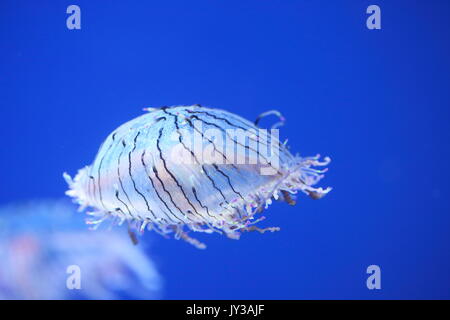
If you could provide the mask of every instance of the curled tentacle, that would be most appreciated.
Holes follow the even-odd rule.
[[[259,115],[254,122],[255,125],[258,126],[259,122],[264,118],[268,116],[273,115],[277,116],[279,119],[279,121],[272,126],[271,129],[276,129],[284,125],[286,121],[286,119],[279,111],[275,110],[270,110],[265,112],[264,112]]]

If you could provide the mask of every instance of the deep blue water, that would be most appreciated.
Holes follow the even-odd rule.
[[[1,169],[0,204],[30,199],[63,197],[67,186],[61,176],[64,171],[72,173],[92,161],[101,142],[117,126],[141,114],[142,107],[197,103],[225,109],[253,120],[262,111],[277,108],[288,120],[280,133],[289,140],[292,150],[307,155],[322,154],[331,156],[330,170],[321,185],[335,188],[323,200],[315,201],[301,196],[295,208],[279,202],[268,208],[266,226],[281,226],[281,232],[270,234],[245,234],[238,242],[216,235],[199,237],[209,245],[204,252],[179,241],[167,240],[149,232],[144,236],[153,244],[150,253],[156,261],[165,281],[164,299],[311,299],[450,298],[450,261],[449,142],[450,2],[446,1],[223,1],[14,1],[0,2],[0,105]],[[382,273],[382,290],[368,290],[366,286],[366,267],[372,264],[380,265]],[[382,15],[382,30],[366,29],[366,8],[371,4],[380,5]],[[66,9],[69,4],[79,4],[82,13],[81,30],[67,30]]]

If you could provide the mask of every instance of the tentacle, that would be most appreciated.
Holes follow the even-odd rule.
[[[328,157],[325,157],[323,161],[320,161],[320,154],[313,157],[304,157],[304,158],[297,156],[296,163],[292,165],[280,179],[274,184],[269,192],[264,192],[264,196],[260,199],[258,199],[256,206],[251,208],[252,212],[250,215],[260,212],[265,206],[265,208],[272,203],[271,198],[277,199],[279,190],[280,191],[284,190],[294,194],[297,190],[301,191],[309,196],[313,199],[320,199],[333,189],[329,187],[325,189],[321,188],[314,188],[313,186],[323,178],[323,170],[318,170],[309,167],[314,166],[325,166],[332,160]]]
[[[284,125],[286,121],[286,119],[279,111],[275,110],[271,110],[264,112],[259,115],[254,122],[255,125],[258,126],[258,123],[264,118],[268,116],[273,115],[277,116],[279,118],[279,122],[276,123],[270,128],[275,129],[276,129]]]
[[[152,107],[145,107],[147,108],[143,108],[144,113],[145,112],[149,112],[150,113],[158,110],[158,108]]]
[[[282,196],[283,196],[283,200],[288,203],[288,204],[293,206],[294,204],[295,206],[296,202],[291,196],[290,193],[284,190],[281,190]]]
[[[186,232],[182,231],[181,231],[180,235],[179,233],[180,238],[192,245],[199,249],[206,249],[206,245],[198,240],[194,238],[191,238]]]
[[[253,232],[253,231],[257,231],[261,233],[262,234],[266,232],[276,232],[281,230],[279,229],[281,228],[277,227],[259,228],[259,227],[252,225],[254,226],[245,227],[247,228],[242,228],[242,231]]]
[[[135,232],[131,229],[130,224],[128,227],[128,234],[133,244],[136,245],[140,242],[139,241],[137,237]]]
[[[85,224],[90,225],[89,229],[91,230],[95,230],[106,220],[111,216],[110,213],[101,211],[90,211],[92,212],[87,212],[87,215],[91,217],[85,219]]]

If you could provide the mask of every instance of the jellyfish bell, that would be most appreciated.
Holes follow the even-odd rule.
[[[143,243],[140,247],[133,246],[125,234],[118,229],[92,231],[88,230],[73,205],[66,200],[34,200],[0,206],[0,299],[119,299],[125,297],[135,299],[157,299],[161,297],[162,280],[153,261],[145,251],[148,245]]]
[[[147,113],[122,125],[110,134],[100,148],[92,164],[80,170],[74,179],[65,174],[69,187],[68,193],[82,208],[89,207],[96,220],[91,221],[94,225],[110,217],[119,220],[119,224],[126,221],[139,230],[149,229],[164,235],[173,234],[176,239],[183,239],[201,249],[206,246],[188,236],[187,232],[220,232],[233,239],[238,239],[243,231],[264,231],[253,225],[260,221],[256,215],[272,204],[272,199],[284,201],[294,206],[296,195],[299,191],[314,199],[320,199],[332,189],[315,188],[326,171],[315,168],[328,165],[330,158],[320,160],[320,156],[302,157],[292,154],[286,145],[279,142],[278,129],[286,120],[278,111],[271,110],[260,115],[254,123],[227,111],[194,105],[156,108],[149,109]],[[277,116],[279,120],[270,131],[257,127],[261,120],[268,116]],[[180,157],[188,157],[189,161],[180,161]],[[244,133],[244,138],[237,133],[237,129]],[[184,149],[184,156],[179,152]],[[269,232],[277,228],[269,228]]]

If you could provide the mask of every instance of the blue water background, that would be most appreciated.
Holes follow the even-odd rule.
[[[207,250],[201,251],[180,241],[166,240],[149,232],[145,236],[152,244],[150,252],[165,280],[164,299],[315,299],[450,298],[450,256],[449,147],[450,1],[260,1],[173,1],[15,1],[0,2],[0,165],[1,169],[0,204],[36,198],[63,197],[66,185],[62,178],[63,171],[71,173],[92,161],[101,142],[117,126],[141,114],[142,107],[197,103],[226,109],[252,119],[265,110],[277,108],[288,120],[281,133],[289,142],[291,149],[305,155],[329,155],[333,161],[322,185],[335,188],[325,199],[314,201],[302,196],[294,208],[281,202],[270,206],[264,226],[281,226],[281,232],[270,234],[246,234],[238,242],[216,235],[199,237],[209,245]],[[368,290],[366,286],[366,267],[372,264],[380,265],[382,273],[382,290]],[[66,29],[66,7],[71,4],[79,4],[82,14],[82,30]],[[366,29],[366,8],[371,4],[379,5],[382,12],[382,30]]]

